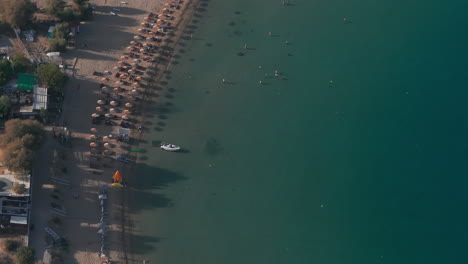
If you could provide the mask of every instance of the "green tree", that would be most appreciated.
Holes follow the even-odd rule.
[[[8,115],[10,111],[11,107],[10,97],[3,95],[1,96],[0,97],[0,118],[2,118]]]
[[[65,2],[62,0],[46,0],[46,12],[51,15],[53,15],[59,17],[60,13],[62,13],[64,9],[65,5]]]
[[[0,60],[0,86],[6,85],[13,75],[13,72],[10,61],[3,59],[4,60]]]
[[[33,248],[26,247],[22,247],[17,250],[16,255],[17,259],[19,264],[32,264],[34,260],[34,256],[35,252]]]
[[[32,68],[32,64],[30,60],[23,54],[21,53],[16,53],[12,58],[12,62],[14,70],[17,73],[23,73],[30,72]]]
[[[60,91],[63,87],[66,81],[66,75],[60,71],[60,68],[55,64],[41,64],[37,69],[36,73],[40,80],[51,89],[55,91]]]
[[[67,23],[62,23],[58,25],[57,25],[54,30],[53,32],[54,36],[54,38],[61,39],[67,39],[69,35],[70,31],[69,24]]]
[[[64,52],[66,51],[67,41],[64,39],[60,39],[55,38],[51,39],[48,39],[49,45],[49,51],[60,52]]]
[[[59,14],[59,18],[63,21],[66,22],[70,22],[75,21],[79,18],[78,17],[75,13],[73,9],[69,7],[67,7]]]
[[[0,13],[2,18],[4,22],[15,28],[23,28],[28,26],[31,22],[34,14],[37,10],[36,5],[29,0],[0,0]]]

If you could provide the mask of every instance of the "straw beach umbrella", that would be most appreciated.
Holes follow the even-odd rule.
[[[91,142],[89,145],[91,146],[89,147],[96,147],[99,145],[95,142]]]
[[[116,81],[115,84],[118,85],[122,85],[124,83],[120,81]]]
[[[112,114],[108,113],[106,113],[105,116],[107,118],[111,118],[114,116]]]
[[[127,115],[128,115],[132,113],[127,109],[122,112]]]
[[[94,118],[96,118],[100,116],[99,114],[95,113],[94,112],[91,116]]]
[[[92,141],[96,140],[96,135],[90,135],[89,138],[89,140],[94,140]]]
[[[104,110],[102,107],[98,106],[97,108],[96,106],[96,111],[100,112]]]
[[[133,106],[131,103],[127,103],[126,102],[125,107],[130,108]]]
[[[106,86],[104,86],[100,89],[102,89],[102,91],[108,91],[108,87]]]
[[[107,102],[103,100],[99,100],[98,99],[97,104],[102,105],[103,105]],[[104,85],[103,89],[105,87]]]
[[[111,108],[110,107],[109,112],[114,113],[116,112],[116,109],[115,108]]]
[[[97,129],[93,127],[93,128],[90,129],[91,132],[96,133],[97,131]]]
[[[109,103],[113,106],[117,106],[119,103],[116,101],[112,101]]]
[[[128,120],[131,118],[127,115],[123,115],[122,118],[124,120]]]
[[[106,82],[110,79],[107,78],[102,78],[101,81]]]
[[[107,142],[108,140],[109,142],[109,137],[108,136],[104,136],[103,139],[103,141]]]
[[[111,144],[109,143],[105,143],[104,146],[106,148],[110,148],[111,146]]]

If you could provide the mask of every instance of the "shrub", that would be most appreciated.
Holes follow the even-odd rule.
[[[27,247],[22,247],[17,250],[16,255],[17,259],[19,264],[32,264],[34,260],[34,256],[35,252],[34,249]]]
[[[11,252],[15,251],[19,246],[19,245],[18,241],[8,239],[8,240],[5,241],[5,249]]]
[[[48,39],[49,49],[49,51],[54,52],[63,52],[66,50],[67,42],[65,39],[60,39],[54,38],[52,39]]]
[[[20,184],[16,182],[13,185],[13,192],[17,194],[23,194],[27,191],[26,190],[25,184]]]

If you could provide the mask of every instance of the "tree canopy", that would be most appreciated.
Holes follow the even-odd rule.
[[[67,39],[69,35],[70,32],[69,25],[68,23],[61,23],[56,26],[53,32],[55,38],[62,39]]]
[[[65,6],[65,2],[62,0],[46,0],[46,11],[47,13],[58,17],[63,11]]]
[[[30,60],[23,54],[21,53],[16,53],[12,58],[13,67],[15,72],[18,73],[25,73],[30,72],[32,68],[32,64]]]
[[[0,118],[7,116],[10,111],[11,107],[11,102],[9,97],[4,95],[3,95],[1,96],[0,97]]]
[[[60,91],[63,87],[66,81],[66,75],[62,72],[58,66],[58,65],[50,63],[51,64],[43,64],[38,67],[36,73],[40,80],[51,89],[55,91]]]
[[[11,171],[18,173],[23,173],[28,171],[31,169],[35,151],[41,146],[45,138],[45,133],[42,126],[38,121],[32,120],[11,119],[5,123],[5,133],[0,136],[0,147],[2,150],[2,156],[0,157],[4,165]]]
[[[2,17],[4,22],[10,25],[15,28],[23,28],[30,24],[32,20],[34,12],[36,12],[37,8],[36,5],[29,0],[0,0],[0,13]]]
[[[1,60],[0,61],[0,86],[6,85],[13,75],[13,72],[10,61],[6,60],[7,59],[3,59]]]

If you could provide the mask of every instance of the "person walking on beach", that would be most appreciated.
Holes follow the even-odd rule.
[[[222,82],[224,84],[226,84],[226,81],[223,77]]]
[[[244,49],[247,49],[247,44],[244,44]]]

